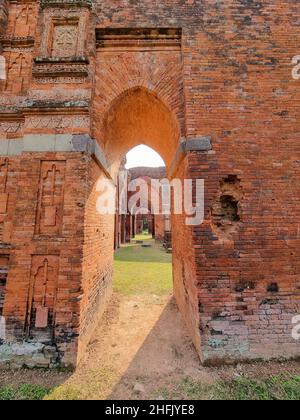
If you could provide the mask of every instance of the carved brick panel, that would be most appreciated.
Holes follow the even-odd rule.
[[[42,38],[40,52],[42,57],[58,57],[56,58],[66,57],[85,56],[85,46],[88,14],[77,9],[65,10],[56,8],[54,9],[47,9],[44,13],[44,28],[42,34]]]
[[[0,255],[0,316],[4,315],[3,314],[3,310],[5,299],[6,285],[8,273],[9,263],[9,255]]]
[[[30,279],[30,287],[28,305],[28,309],[26,325],[27,336],[33,339],[38,337],[41,341],[46,340],[50,340],[54,338],[55,317],[55,312],[57,293],[57,288],[59,265],[59,256],[54,256],[34,255],[32,258],[31,274]]]
[[[78,36],[78,23],[68,24],[54,25],[53,32],[53,36],[51,56],[54,57],[71,57],[76,56],[77,52]]]
[[[12,220],[14,211],[14,203],[15,195],[9,193],[8,183],[9,169],[9,159],[4,159],[0,161],[0,242],[6,243],[10,243],[11,239],[12,224]]]
[[[40,84],[67,83],[83,83],[88,76],[89,64],[86,51],[87,37],[89,33],[90,10],[88,5],[84,4],[57,2],[44,2],[42,5],[42,17],[43,21],[41,26],[36,51],[38,55],[34,57],[33,74],[34,81]]]
[[[37,17],[37,2],[28,2],[21,3],[21,2],[13,4],[10,7],[9,23],[8,26],[7,35],[11,37],[23,37],[34,36],[36,27]]]
[[[31,54],[20,52],[11,52],[9,55],[7,80],[5,90],[15,94],[27,92],[30,82],[31,64],[32,60],[31,58]]]
[[[41,169],[39,193],[38,208],[37,212],[36,229],[35,233],[43,235],[60,235],[62,224],[64,191],[65,171],[66,161],[43,161],[41,164]]]
[[[0,35],[1,35],[5,32],[7,24],[8,18],[8,4],[7,0],[0,0]],[[1,49],[1,44],[0,47]]]

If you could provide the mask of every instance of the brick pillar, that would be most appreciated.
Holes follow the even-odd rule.
[[[173,269],[174,289],[174,294],[178,305],[192,339],[201,359],[203,358],[202,352],[200,330],[198,275],[199,275],[197,258],[201,249],[202,239],[200,235],[197,235],[197,229],[203,229],[203,225],[195,227],[187,225],[185,214],[179,215],[173,214],[171,218],[172,226]],[[171,178],[181,179],[182,183],[186,179],[203,179],[203,176],[208,178],[212,175],[207,170],[207,164],[209,160],[212,160],[210,152],[211,148],[211,143],[209,138],[196,138],[182,143],[179,148],[176,159],[169,174]],[[209,212],[209,203],[205,202],[206,208]],[[212,193],[208,186],[208,194],[205,199]],[[204,235],[208,235],[207,234],[204,228]],[[197,197],[193,197],[194,202]]]
[[[131,221],[132,216],[131,215],[127,215],[126,217],[125,226],[125,241],[126,243],[130,243],[132,236],[132,219]]]
[[[154,239],[156,235],[155,222],[155,216],[153,215],[151,219],[152,221],[152,226],[151,233],[152,231],[152,236]]]
[[[115,227],[114,246],[114,250],[115,250],[119,249],[120,245],[120,217],[118,209],[119,209],[119,185],[117,185],[116,194],[116,208],[115,223]]]
[[[136,235],[136,217],[134,216],[132,216],[132,237],[134,238]]]
[[[5,35],[7,25],[8,21],[8,4],[7,0],[0,0],[0,37]],[[3,47],[2,46],[1,39],[0,41],[0,86],[1,90],[3,88],[5,84],[6,74],[6,61],[4,57],[2,54]]]
[[[125,244],[126,242],[126,215],[121,215],[121,244]]]
[[[114,244],[114,250],[116,250],[118,249],[120,244],[119,243],[119,216],[117,213],[115,216],[115,227]]]
[[[6,30],[6,28],[8,21],[8,4],[7,0],[0,0],[0,35],[4,35]]]

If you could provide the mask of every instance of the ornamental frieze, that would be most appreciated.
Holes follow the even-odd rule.
[[[90,124],[90,119],[88,115],[46,115],[44,116],[40,115],[38,116],[30,116],[26,117],[24,128],[27,129],[68,129],[66,128],[88,129]]]
[[[65,1],[57,0],[41,0],[40,3],[42,9],[44,9],[48,7],[59,7],[57,6],[64,7],[73,7],[71,6],[84,7],[91,8],[93,3],[92,0],[63,0]]]
[[[24,122],[20,120],[16,121],[1,121],[0,119],[0,133],[13,134],[15,134],[22,131],[24,124]]]
[[[17,51],[22,50],[29,50],[33,49],[34,45],[34,38],[32,37],[16,37],[2,36],[4,37],[0,37],[0,41],[4,50],[6,51],[17,50]]]
[[[75,102],[82,101],[89,102],[91,99],[91,92],[87,89],[66,90],[62,91],[60,87],[53,87],[51,90],[47,90],[43,89],[39,90],[39,89],[30,90],[28,95],[31,100],[36,101],[69,102]]]
[[[88,67],[86,63],[86,59],[82,58],[81,60],[62,60],[61,62],[56,59],[40,59],[36,58],[33,68],[33,77],[37,79],[43,78],[48,80],[54,83],[56,78],[70,78],[76,82],[76,78],[84,78],[88,76]]]

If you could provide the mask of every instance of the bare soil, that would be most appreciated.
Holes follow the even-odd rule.
[[[202,367],[191,341],[186,332],[181,316],[171,295],[158,296],[154,295],[126,296],[115,293],[108,309],[102,321],[95,332],[94,337],[89,346],[85,357],[75,373],[38,371],[25,370],[14,372],[0,372],[0,385],[17,385],[25,383],[32,383],[54,389],[50,397],[54,399],[149,399],[154,398],[163,399],[166,392],[172,390],[186,378],[199,382],[204,386],[214,385],[221,380],[229,381],[238,377],[257,378],[268,377],[272,375],[300,375],[300,364],[296,362],[274,363],[257,363],[227,367],[215,368],[208,368]]]

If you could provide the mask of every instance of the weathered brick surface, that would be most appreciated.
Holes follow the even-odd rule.
[[[76,299],[80,294],[82,273],[82,246],[84,238],[84,207],[86,191],[86,184],[87,164],[84,156],[80,154],[35,154],[22,155],[17,163],[15,158],[11,161],[18,167],[18,176],[14,181],[14,186],[17,190],[17,201],[13,214],[11,246],[7,247],[10,253],[10,266],[6,287],[6,296],[3,313],[6,319],[8,339],[35,338],[31,332],[30,325],[35,314],[34,301],[40,302],[41,298],[45,295],[46,299],[45,305],[51,310],[52,314],[49,318],[49,327],[53,325],[50,333],[45,335],[45,330],[40,331],[40,339],[50,343],[54,339],[62,356],[66,352],[79,333],[79,305]],[[51,235],[41,234],[36,229],[38,218],[38,198],[42,165],[46,162],[58,165],[62,163],[66,166],[65,170],[63,206],[61,230],[56,232],[50,231]],[[41,276],[46,276],[47,284],[47,291],[40,290],[34,291]],[[76,362],[76,354],[71,353],[64,361],[74,363]],[[50,264],[49,272],[43,273],[45,259]]]
[[[114,216],[110,215],[99,217],[97,210],[97,201],[101,187],[99,184],[105,175],[94,161],[91,158],[88,163],[87,181],[86,186],[84,225],[84,241],[83,252],[82,275],[82,286],[81,313],[79,351],[79,357],[81,357],[89,340],[94,328],[101,317],[112,292],[112,273],[114,238]]]
[[[114,220],[98,219],[94,210],[96,180],[103,174],[115,176],[125,152],[137,144],[145,143],[157,150],[170,168],[181,138],[191,139],[200,136],[211,136],[213,151],[189,153],[177,161],[173,176],[204,178],[206,182],[205,221],[201,227],[186,227],[182,216],[173,216],[173,234],[175,295],[196,346],[203,361],[300,356],[300,343],[291,338],[292,317],[300,312],[299,293],[299,138],[299,82],[291,78],[291,60],[299,52],[299,1],[252,1],[232,0],[213,2],[208,0],[121,2],[105,0],[80,2],[73,7],[61,1],[53,4],[25,1],[10,2],[2,0],[0,4],[0,37],[0,50],[7,62],[7,81],[0,81],[0,117],[1,181],[6,181],[0,185],[0,253],[4,271],[9,257],[3,313],[6,318],[8,339],[21,340],[28,334],[28,304],[34,294],[29,294],[44,267],[44,279],[51,280],[55,264],[58,268],[57,297],[55,305],[49,296],[53,286],[46,290],[46,299],[55,309],[53,342],[57,345],[61,359],[66,363],[76,363],[79,337],[79,358],[82,353],[107,296],[102,290],[110,291]],[[91,135],[103,149],[108,165],[104,169],[90,159],[90,150],[83,153],[67,152],[61,139],[50,147],[45,141],[44,135],[81,134]],[[28,134],[31,151],[17,152],[17,144]],[[139,27],[156,29],[140,32],[133,29]],[[41,135],[38,146],[33,134]]]

